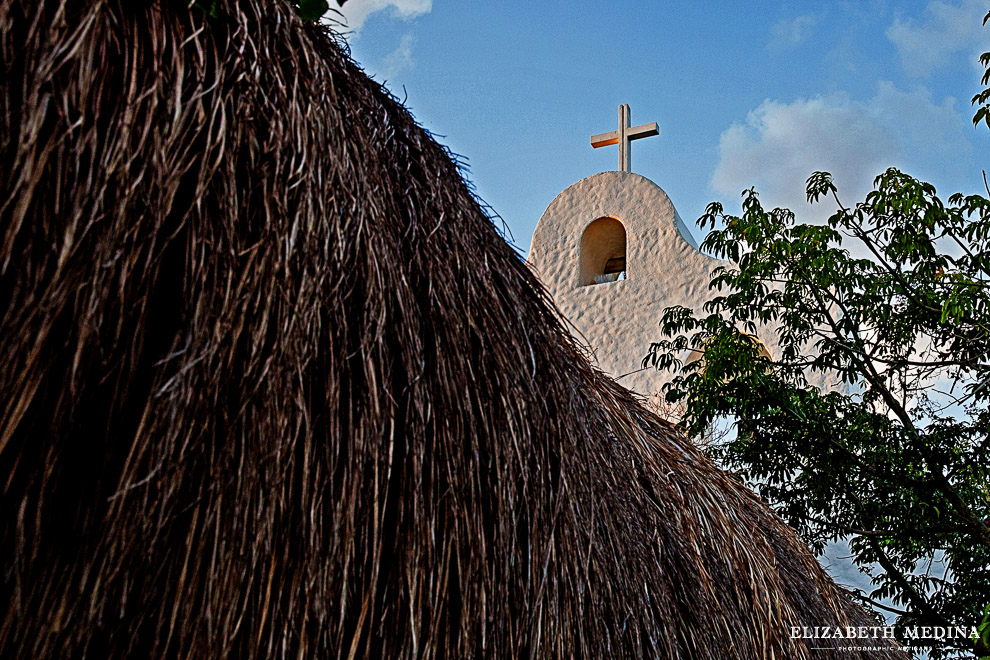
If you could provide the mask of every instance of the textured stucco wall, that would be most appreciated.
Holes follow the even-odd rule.
[[[661,338],[659,323],[664,307],[681,305],[702,313],[701,305],[711,296],[708,287],[711,271],[723,262],[702,254],[664,191],[649,179],[635,173],[612,171],[592,175],[568,187],[551,202],[536,226],[528,262],[554,297],[557,307],[574,326],[573,333],[588,347],[598,367],[628,388],[646,396],[654,393],[673,375],[640,367],[651,343]],[[620,220],[626,231],[626,280],[586,286],[581,285],[580,255],[581,237],[589,224],[604,216]],[[756,334],[773,358],[780,352],[772,326],[758,326]],[[808,383],[823,389],[849,390],[838,381],[807,372]],[[687,352],[680,359],[687,360]]]
[[[696,310],[706,298],[710,271],[721,262],[699,252],[669,198],[655,183],[635,173],[613,171],[600,173],[581,180],[560,193],[543,214],[534,232],[529,262],[552,294],[560,310],[576,327],[576,335],[588,344],[600,368],[627,387],[642,394],[653,394],[669,376],[651,369],[640,371],[642,362],[652,342],[660,338],[659,321],[664,307],[680,304]],[[600,217],[614,217],[625,226],[627,245],[626,260],[627,276],[625,280],[581,287],[580,274],[580,248],[583,231]]]

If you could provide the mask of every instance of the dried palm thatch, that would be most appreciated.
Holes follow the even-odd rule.
[[[325,27],[301,24],[286,1],[221,1],[215,20],[176,2],[4,0],[0,3],[2,199],[0,203],[0,472],[3,476],[1,657],[157,657],[504,658],[524,657],[799,658],[832,657],[809,647],[841,643],[790,639],[790,627],[870,624],[830,582],[792,532],[742,486],[715,468],[617,385],[591,370],[571,343],[541,288],[485,216],[449,156],[386,91],[363,75]],[[895,658],[899,652],[847,653],[844,658]]]

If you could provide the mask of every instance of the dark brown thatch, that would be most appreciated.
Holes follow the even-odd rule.
[[[222,1],[218,18],[208,20],[183,2],[4,0],[0,3],[2,200],[0,204],[0,472],[3,476],[1,657],[459,658],[482,657],[835,658],[790,638],[789,627],[868,622],[824,575],[804,546],[766,507],[581,358],[534,278],[485,217],[450,158],[389,94],[364,76],[324,28],[301,24],[286,1]],[[843,653],[842,658],[895,658],[899,653]]]

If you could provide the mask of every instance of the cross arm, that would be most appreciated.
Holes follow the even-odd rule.
[[[618,144],[619,140],[618,130],[605,133],[595,135],[591,137],[591,147],[596,148]]]
[[[655,136],[659,135],[659,128],[657,122],[653,122],[648,124],[644,124],[639,126],[627,129],[627,137],[631,140]]]

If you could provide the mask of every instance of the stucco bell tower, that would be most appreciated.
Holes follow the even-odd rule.
[[[658,324],[665,306],[680,305],[694,309],[707,297],[710,271],[720,262],[701,253],[665,192],[648,178],[626,171],[612,171],[592,175],[568,187],[553,200],[540,219],[534,232],[529,262],[552,295],[559,309],[573,325],[574,335],[591,350],[596,365],[630,389],[644,395],[653,394],[670,375],[641,367],[650,345],[661,337]]]

